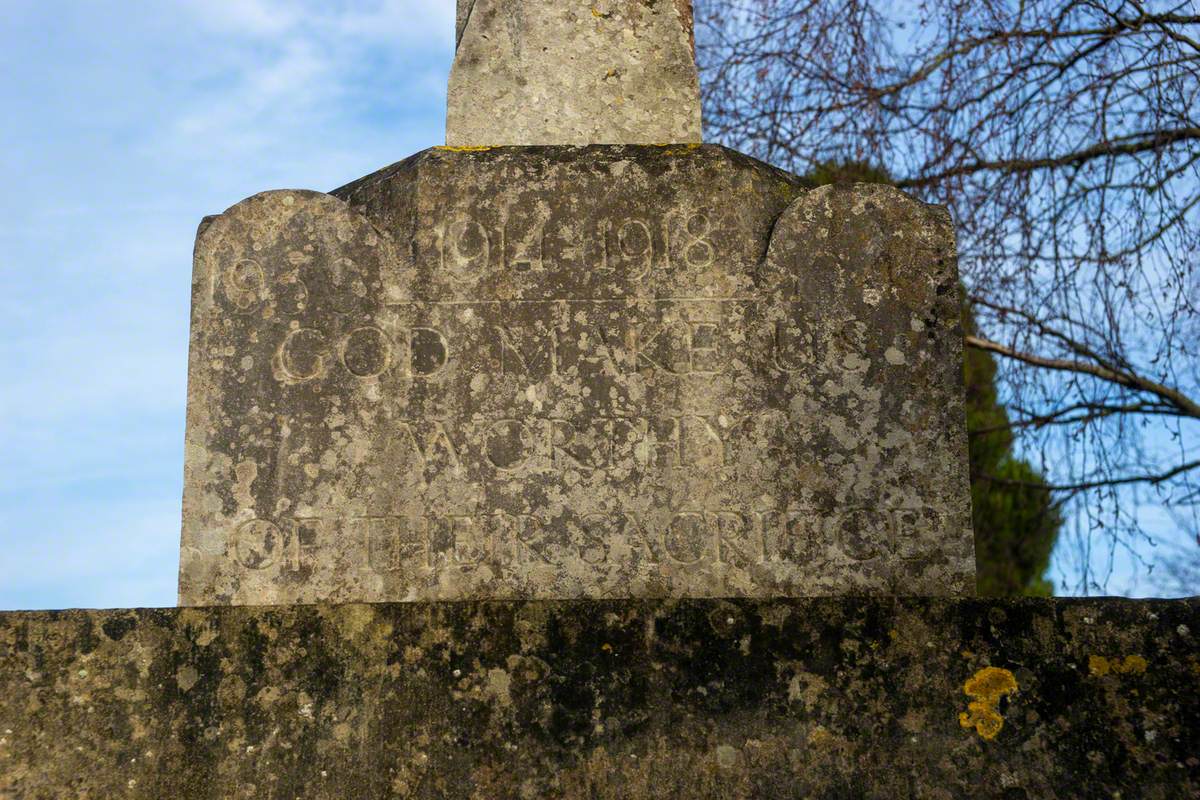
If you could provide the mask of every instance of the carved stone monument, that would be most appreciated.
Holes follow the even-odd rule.
[[[683,51],[693,86],[689,14],[678,3],[556,3],[480,0],[463,10],[450,103],[449,137],[470,146],[430,149],[333,192],[277,191],[254,196],[201,225],[195,255],[180,597],[183,604],[500,598],[794,596],[848,592],[933,595],[967,593],[974,581],[960,363],[959,292],[949,215],[881,185],[803,190],[797,178],[721,147],[695,144],[489,147],[492,127],[511,124],[532,142],[642,141],[644,111],[670,121],[681,108],[631,82],[634,103],[594,106],[585,71],[571,78],[531,59],[537,43],[579,39],[579,64],[658,54],[640,66],[671,86]],[[509,107],[542,79],[579,81],[552,89],[560,109],[543,120]],[[469,103],[470,74],[494,79]]]
[[[797,178],[718,146],[646,141],[699,138],[686,1],[460,2],[460,40],[450,103],[450,147],[429,150],[328,194],[290,189],[257,195],[202,223],[195,249],[180,602],[193,608],[0,613],[0,798],[561,798],[928,798],[1195,797],[1200,790],[1199,602],[863,596],[969,594],[974,579],[962,400],[958,278],[948,215],[883,186],[803,188]]]

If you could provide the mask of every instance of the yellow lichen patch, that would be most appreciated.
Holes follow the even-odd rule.
[[[981,737],[987,740],[993,740],[1003,727],[1003,718],[999,712],[998,707],[1001,697],[1015,693],[1019,687],[1012,672],[1003,668],[985,667],[977,672],[964,683],[963,692],[973,699],[968,705],[968,710],[959,714],[960,725],[965,728],[975,728]]]
[[[444,145],[442,146],[435,146],[435,148],[433,149],[450,152],[478,152],[487,151],[494,148],[496,146],[452,146]]]
[[[1139,655],[1130,655],[1122,659],[1117,657],[1111,658],[1095,655],[1090,655],[1088,663],[1089,671],[1092,676],[1100,677],[1110,674],[1144,674],[1148,666],[1147,660]]]
[[[1142,674],[1146,672],[1148,665],[1147,660],[1140,655],[1128,655],[1124,660],[1122,667],[1118,669],[1114,667],[1115,671],[1125,674]]]
[[[824,726],[818,725],[810,732],[808,739],[808,744],[816,746],[831,744],[833,740],[833,736]]]
[[[652,146],[671,149],[665,149],[663,154],[673,156],[684,155],[701,147],[701,143],[654,143]]]

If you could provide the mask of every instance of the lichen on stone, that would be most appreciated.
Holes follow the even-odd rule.
[[[1016,692],[1018,687],[1013,673],[1006,669],[988,666],[978,671],[964,683],[963,692],[973,699],[969,702],[967,711],[960,713],[959,718],[960,725],[965,728],[974,728],[981,737],[987,740],[992,740],[999,734],[1005,722],[999,708],[1001,699]]]

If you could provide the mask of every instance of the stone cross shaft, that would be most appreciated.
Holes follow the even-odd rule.
[[[701,115],[690,0],[458,0],[456,52],[449,83],[446,143],[452,146],[655,143],[697,143],[701,141]]]

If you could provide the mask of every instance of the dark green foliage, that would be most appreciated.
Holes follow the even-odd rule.
[[[1043,577],[1062,522],[1061,512],[1047,489],[1042,475],[1028,462],[1014,456],[1008,413],[998,401],[995,381],[996,365],[992,354],[971,348],[964,348],[964,372],[969,450],[978,593],[983,596],[1052,595],[1054,585]],[[810,188],[827,184],[863,182],[891,183],[888,172],[864,162],[847,161],[820,163],[802,179]],[[975,331],[974,317],[969,307],[964,308],[964,330],[968,335]]]
[[[1052,595],[1053,584],[1043,578],[1062,520],[1061,514],[1038,471],[1026,461],[1013,456],[1008,414],[997,398],[995,381],[996,365],[991,353],[971,348],[964,348],[964,372],[970,467],[972,476],[973,523],[975,531],[978,591],[983,596]],[[968,306],[964,314],[964,331],[974,333],[974,319]]]
[[[887,171],[864,162],[852,161],[830,161],[817,164],[810,172],[800,178],[809,189],[829,184],[856,183],[873,183],[892,184],[892,178]]]

